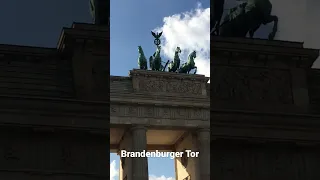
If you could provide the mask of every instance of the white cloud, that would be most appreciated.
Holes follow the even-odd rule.
[[[116,166],[116,162],[114,159],[110,164],[110,180],[114,180],[118,179],[119,175],[119,171],[117,167]],[[152,175],[150,175],[149,178],[149,180],[175,180],[174,178],[170,177],[161,176],[159,177]]]
[[[116,162],[114,159],[110,164],[110,180],[116,180],[119,174],[119,172],[117,168],[116,167]]]
[[[164,176],[156,177],[158,176],[151,175],[150,177],[149,175],[149,180],[175,180],[175,178],[169,177],[168,178]]]
[[[203,9],[200,3],[198,3],[196,8],[190,11],[166,17],[163,20],[164,23],[162,27],[155,28],[155,31],[163,31],[162,40],[162,51],[163,55],[173,61],[175,47],[179,46],[182,51],[180,58],[182,62],[180,63],[186,62],[188,54],[195,50],[196,50],[197,54],[197,58],[195,60],[196,66],[198,67],[197,74],[203,74],[210,78],[210,8]]]

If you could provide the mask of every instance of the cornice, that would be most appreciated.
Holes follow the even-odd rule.
[[[77,115],[88,115],[90,114],[98,117],[99,115],[106,116],[108,115],[109,102],[87,101],[68,99],[50,98],[32,97],[10,96],[0,96],[0,109],[4,111],[7,110],[25,110],[29,112],[35,111],[53,113],[64,113],[62,112],[69,113],[80,113]]]
[[[314,61],[318,58],[319,54],[319,50],[303,48],[303,43],[296,43],[280,41],[269,41],[257,39],[239,38],[232,38],[212,37],[211,42],[211,54],[214,56],[215,53],[220,51],[229,52],[237,52],[264,55],[288,56],[290,58],[285,58],[285,60],[290,62],[292,61],[297,64],[301,64],[304,67],[311,67]]]
[[[34,56],[44,56],[53,55],[57,53],[57,49],[56,48],[38,47],[30,46],[14,45],[4,44],[0,44],[0,55],[3,54],[18,54]]]
[[[273,40],[271,41],[266,39],[250,38],[241,38],[231,37],[227,37],[211,36],[211,42],[226,42],[236,44],[250,44],[261,45],[265,45],[277,47],[282,47],[299,48],[303,48],[303,43],[301,42],[297,42],[278,40]]]
[[[110,81],[113,81],[111,82],[116,81],[129,81],[133,79],[131,77],[119,76],[112,76],[111,74],[110,79]]]
[[[169,72],[154,71],[148,70],[147,70],[134,69],[129,72],[130,77],[138,76],[139,77],[151,77],[165,79],[171,79],[186,80],[204,82],[208,82],[210,78],[203,75],[193,74],[185,74]]]
[[[59,39],[57,44],[57,48],[59,49],[63,49],[65,44],[67,40],[67,38],[76,39],[86,39],[90,41],[98,40],[107,41],[110,39],[110,33],[107,33],[109,30],[104,27],[92,25],[93,24],[88,24],[74,23],[72,27],[70,28],[63,28]]]
[[[211,123],[219,125],[242,126],[247,126],[245,127],[253,126],[251,127],[257,126],[267,128],[293,129],[300,130],[307,130],[316,129],[320,131],[320,115],[307,114],[289,113],[275,113],[267,112],[245,111],[225,110],[215,109],[211,109],[210,114],[211,119]]]
[[[239,138],[246,139],[260,139],[264,141],[299,142],[316,142],[320,143],[320,116],[316,115],[303,114],[275,113],[267,113],[244,111],[232,111],[220,110],[216,109],[211,111],[210,116],[211,134],[214,139],[235,139]]]
[[[130,104],[135,105],[133,104],[142,105],[146,105],[165,106],[184,107],[191,107],[204,108],[209,109],[210,107],[210,103],[209,98],[206,100],[195,99],[194,101],[185,100],[185,98],[169,97],[154,98],[150,97],[145,97],[130,95],[126,97],[119,95],[117,96],[111,96],[110,101],[111,104],[119,103],[120,104]]]

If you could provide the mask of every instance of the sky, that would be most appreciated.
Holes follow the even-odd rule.
[[[173,60],[175,47],[180,46],[182,53],[180,58],[183,62],[187,60],[187,55],[196,49],[197,53],[196,64],[198,68],[198,74],[210,75],[209,64],[209,52],[210,35],[207,33],[210,28],[209,22],[210,18],[209,0],[163,0],[159,1],[155,0],[147,0],[149,1],[137,0],[133,1],[129,0],[113,0],[111,3],[111,15],[110,19],[111,23],[111,75],[127,75],[129,70],[134,68],[138,68],[138,45],[142,46],[145,55],[147,59],[155,52],[156,48],[153,43],[154,39],[150,31],[158,32],[163,31],[162,40],[162,61]]]
[[[47,1],[39,0],[12,0],[8,1],[1,1],[0,12],[0,20],[1,24],[0,35],[0,44],[10,44],[34,46],[47,47],[56,47],[62,28],[71,26],[72,22],[86,22],[88,23],[92,21],[90,14],[88,0],[45,0]],[[73,3],[77,1],[77,4]]]

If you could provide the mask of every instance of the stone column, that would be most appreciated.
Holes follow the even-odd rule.
[[[136,126],[131,129],[132,135],[132,151],[135,152],[142,152],[143,150],[147,150],[146,128],[142,126]],[[133,170],[132,174],[133,180],[148,180],[148,164],[147,157],[140,157],[138,158],[132,158],[132,170]]]
[[[210,180],[210,129],[200,129],[198,132],[197,137],[198,135],[199,151],[199,167],[200,165],[199,169],[200,179],[203,180]]]

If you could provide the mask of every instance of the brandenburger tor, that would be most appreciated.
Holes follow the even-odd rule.
[[[179,151],[191,150],[199,153],[199,157],[195,158],[183,156],[175,159],[176,180],[235,180],[239,179],[248,180],[286,179],[305,180],[320,180],[320,101],[319,90],[320,70],[310,68],[319,55],[319,50],[304,48],[302,43],[275,40],[281,19],[271,14],[272,4],[267,0],[249,0],[233,8],[223,20],[218,7],[223,8],[224,1],[216,0],[217,14],[213,14],[214,26],[211,39],[211,69],[210,86],[207,82],[209,78],[196,74],[197,69],[196,65],[197,51],[190,52],[187,60],[180,60],[181,47],[176,47],[174,60],[162,62],[160,40],[161,32],[151,32],[155,38],[156,52],[147,59],[137,41],[137,55],[133,55],[133,59],[138,58],[138,68],[129,70],[129,76],[123,77],[109,76],[110,49],[109,9],[109,2],[100,0],[92,0],[90,6],[96,24],[75,23],[69,28],[63,28],[56,48],[47,48],[10,45],[0,45],[0,154],[0,180],[34,180],[38,179],[85,180],[109,179],[109,150],[117,153],[121,150],[132,151]],[[124,180],[148,180],[148,167],[147,158],[121,158],[119,179]],[[263,24],[274,23],[267,40],[254,39],[254,33]],[[246,38],[248,32],[251,38]]]

